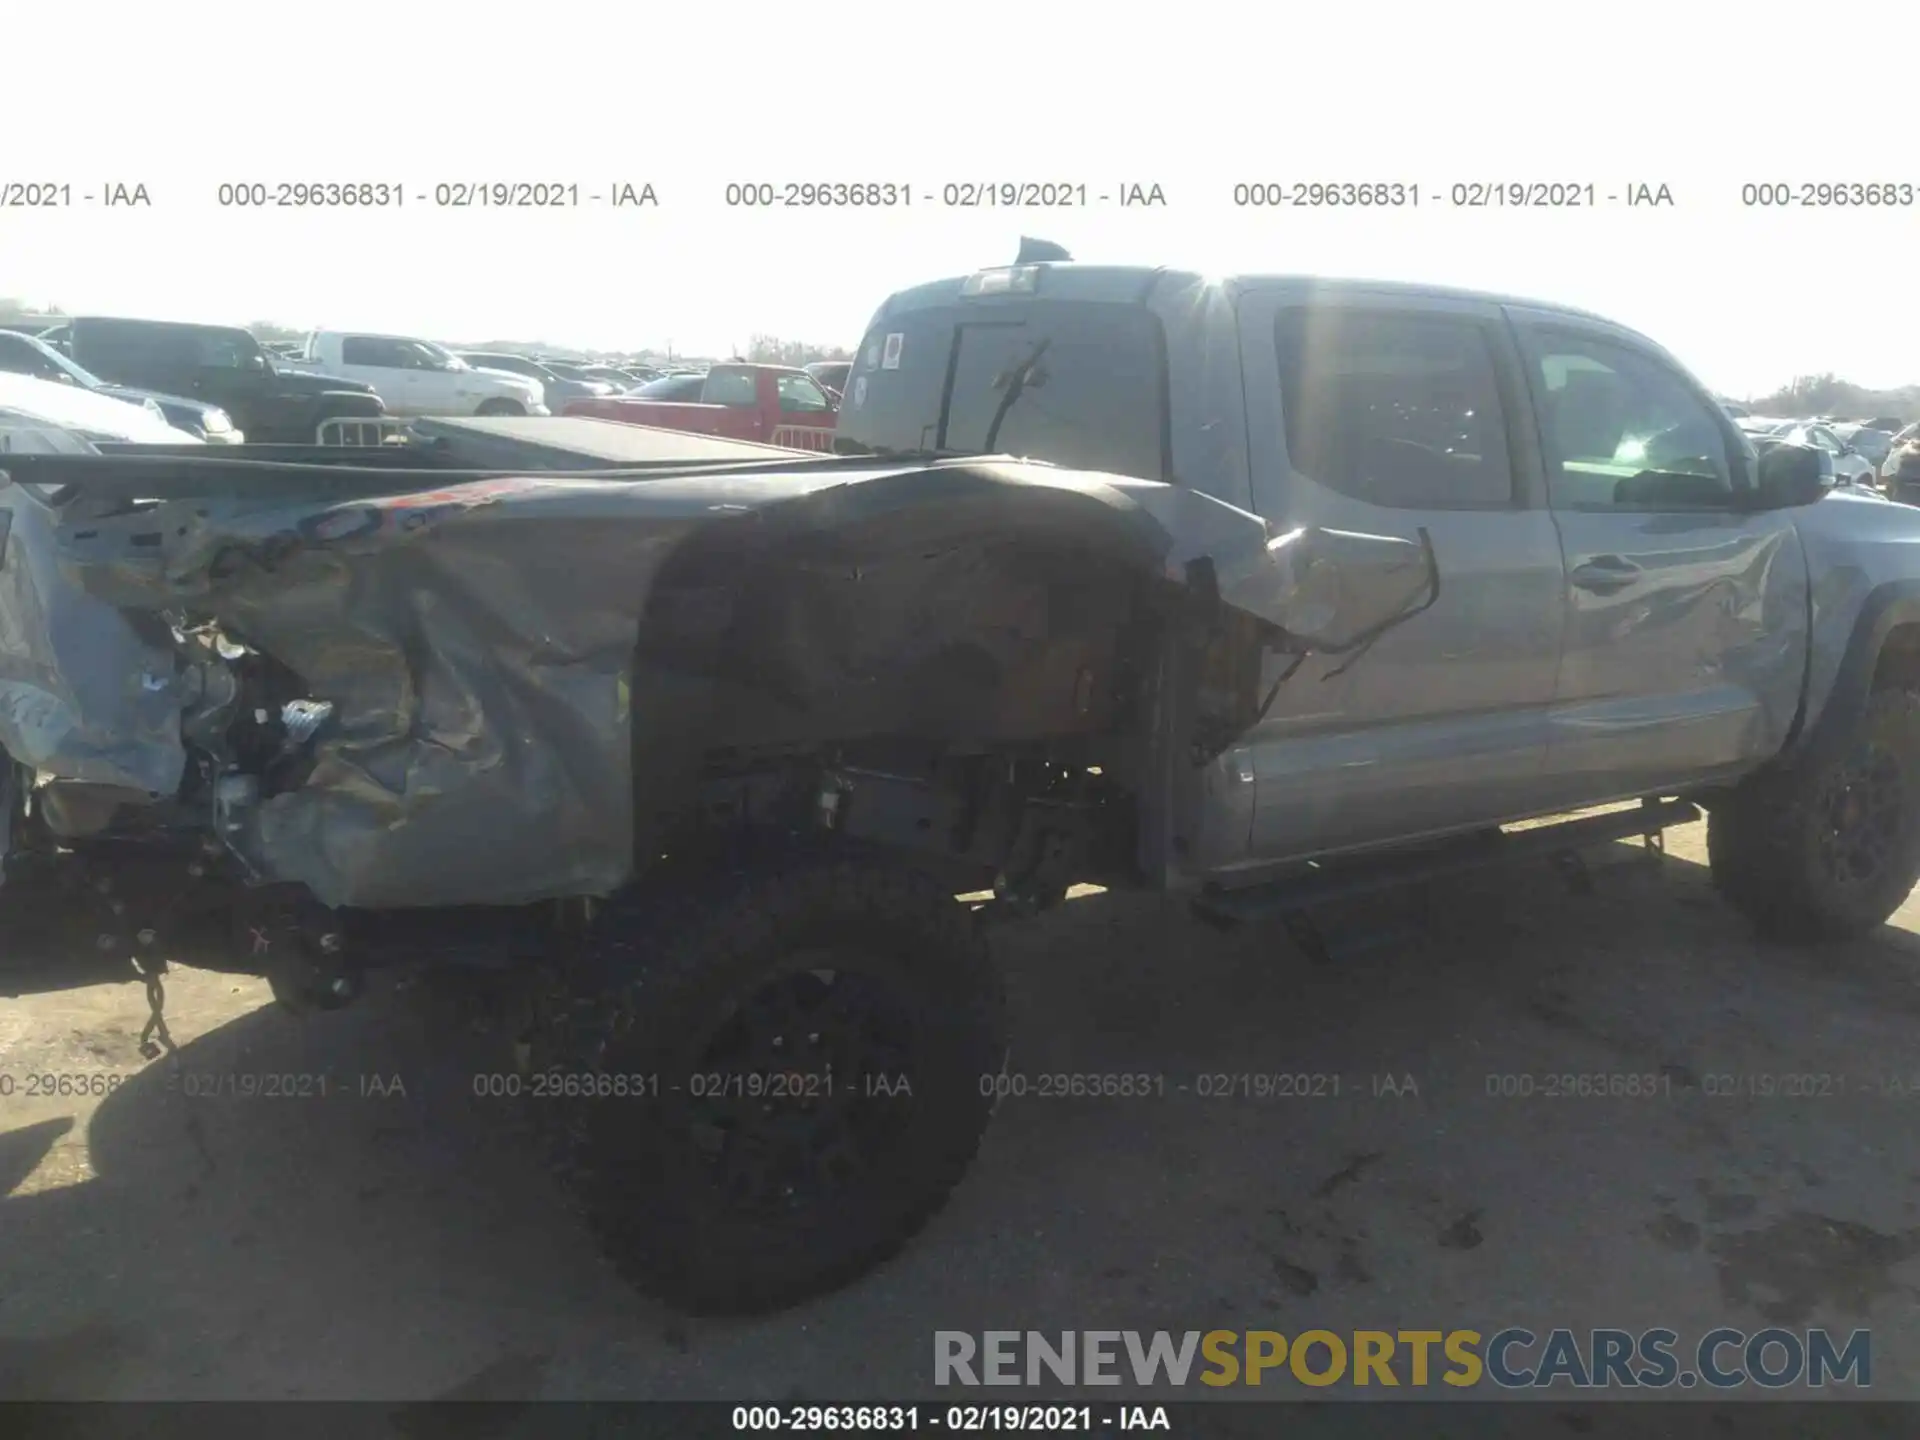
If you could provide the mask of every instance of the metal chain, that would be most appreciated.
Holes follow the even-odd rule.
[[[168,967],[165,958],[155,957],[144,963],[138,955],[131,960],[135,972],[142,977],[150,1014],[138,1040],[138,1052],[149,1061],[157,1059],[163,1054],[174,1054],[177,1049],[168,1029],[164,1016],[165,993],[162,978]]]

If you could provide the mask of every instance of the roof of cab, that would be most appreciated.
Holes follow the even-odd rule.
[[[1555,312],[1625,329],[1607,317],[1557,302],[1415,282],[1278,273],[1246,273],[1208,277],[1195,272],[1143,266],[1112,266],[1073,262],[1036,262],[1029,266],[983,267],[987,269],[1031,268],[1042,272],[1038,292],[1052,299],[1143,304],[1162,283],[1182,287],[1215,282],[1235,294],[1266,288],[1306,288],[1326,294],[1391,294],[1476,301]],[[895,293],[883,305],[881,314],[942,306],[959,300],[968,276],[957,276],[924,283]]]

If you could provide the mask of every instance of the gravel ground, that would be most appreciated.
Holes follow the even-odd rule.
[[[177,1059],[148,1067],[135,1050],[145,1004],[133,985],[81,983],[0,1003],[0,1320],[0,1396],[139,1398],[776,1398],[930,1394],[935,1329],[1535,1328],[1872,1327],[1875,1395],[1919,1398],[1920,1059],[1914,901],[1876,938],[1817,954],[1761,947],[1707,889],[1699,827],[1688,827],[1657,870],[1624,845],[1598,853],[1595,893],[1575,895],[1540,867],[1455,882],[1425,899],[1374,903],[1372,944],[1343,943],[1332,962],[1305,959],[1276,928],[1213,931],[1163,897],[1092,894],[997,938],[1015,1001],[1015,1071],[1155,1073],[1166,1093],[1149,1099],[1009,1099],[956,1200],[898,1260],[844,1292],[788,1313],[747,1322],[684,1322],[627,1293],[552,1191],[504,1104],[472,1095],[473,1060],[445,1045],[443,1008],[381,990],[352,1011],[302,1020],[278,1012],[257,980],[180,969],[168,988]],[[1661,1076],[1656,1098],[1493,1098],[1487,1077],[1574,1073]],[[190,1077],[239,1073],[326,1077],[325,1098],[189,1097]],[[1209,1075],[1337,1076],[1317,1098],[1201,1098]],[[27,1095],[30,1075],[117,1076],[107,1096]],[[1817,1096],[1707,1093],[1778,1076],[1831,1076]]]

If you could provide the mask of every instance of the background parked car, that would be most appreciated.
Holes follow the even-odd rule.
[[[540,357],[540,363],[560,377],[576,384],[591,387],[593,398],[616,394],[624,387],[616,383],[595,377],[582,364],[553,357]]]
[[[77,384],[52,381],[12,372],[0,373],[0,423],[17,438],[19,433],[49,426],[91,442],[133,442],[151,444],[198,444],[197,438],[168,424],[156,403],[116,398]],[[44,454],[47,446],[27,446]]]
[[[611,385],[616,393],[629,387],[634,382],[622,371],[616,367],[598,364],[589,364],[576,367],[586,378]]]
[[[634,398],[679,403],[699,403],[705,388],[705,373],[691,373],[664,376],[628,391],[628,395]]]
[[[844,393],[852,365],[852,361],[822,361],[805,365],[804,370],[837,402]]]
[[[559,413],[566,403],[574,399],[589,398],[605,392],[585,383],[565,378],[539,361],[512,352],[490,351],[459,351],[459,358],[469,365],[480,369],[516,375],[535,382],[541,386],[546,406],[551,413]]]
[[[541,382],[502,372],[475,369],[446,347],[423,339],[366,332],[317,331],[307,339],[305,361],[327,375],[341,375],[375,386],[390,411],[399,415],[483,414],[488,415],[549,414]]]
[[[231,418],[221,407],[190,399],[106,383],[68,356],[35,336],[0,329],[0,372],[25,375],[44,381],[73,386],[137,404],[152,403],[169,425],[206,442],[236,444],[244,442],[244,433],[233,425]]]
[[[1757,445],[1759,441],[1782,434],[1801,422],[1761,416],[1745,415],[1735,418],[1736,427]]]
[[[235,327],[117,317],[77,317],[38,338],[67,354],[88,372],[111,384],[196,399],[224,410],[252,442],[312,444],[322,422],[333,418],[375,418],[387,411],[372,387],[352,380],[312,374],[278,364],[248,331]]]
[[[1789,426],[1776,434],[1789,443],[1811,445],[1832,455],[1835,471],[1841,484],[1872,486],[1876,478],[1878,468],[1850,444],[1841,438],[1831,426],[1816,421]]]
[[[1833,427],[1835,433],[1843,442],[1852,446],[1877,471],[1887,458],[1892,442],[1892,431],[1874,428],[1864,422],[1845,424]]]
[[[1908,503],[1920,503],[1920,421],[1904,427],[1892,437],[1888,457],[1881,467],[1880,477],[1882,487],[1891,498]]]

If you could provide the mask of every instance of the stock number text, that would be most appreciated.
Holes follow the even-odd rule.
[[[910,206],[913,199],[911,185],[894,182],[761,182],[732,182],[725,187],[723,203],[732,208],[889,208]]]
[[[400,183],[367,181],[263,182],[223,182],[216,191],[216,203],[224,208],[392,208],[404,205],[404,188]]]

